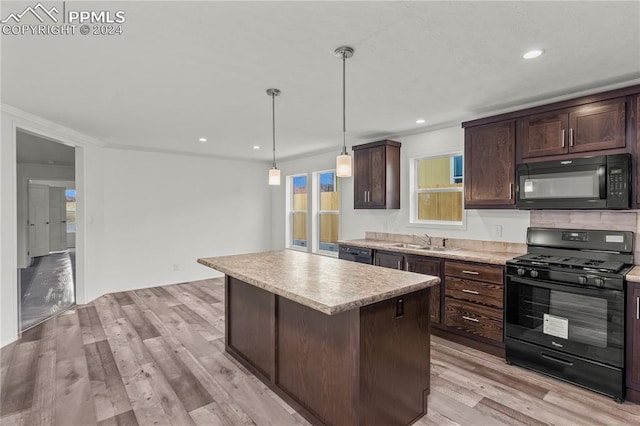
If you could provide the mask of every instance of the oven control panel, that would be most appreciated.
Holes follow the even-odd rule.
[[[562,240],[565,241],[571,241],[588,242],[589,240],[589,233],[585,231],[581,232],[582,231],[563,231],[562,234]]]
[[[588,271],[580,271],[572,272],[556,270],[552,268],[544,267],[539,268],[537,267],[517,265],[507,265],[507,276],[521,277],[530,280],[551,282],[557,284],[576,285],[597,288],[604,288],[623,291],[623,278],[616,276],[617,277],[606,276],[606,274],[592,273]]]

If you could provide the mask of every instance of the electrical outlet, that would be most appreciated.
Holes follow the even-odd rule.
[[[497,238],[501,238],[502,236],[502,226],[500,225],[493,225],[492,236],[493,237]]]
[[[173,270],[175,271],[179,271],[180,269],[180,268],[179,264],[173,264]]]

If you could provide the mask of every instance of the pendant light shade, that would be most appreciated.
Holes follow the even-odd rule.
[[[336,163],[336,173],[337,177],[352,177],[352,157],[345,152],[337,156]]]
[[[276,185],[276,186],[281,184],[281,179],[280,170],[276,168],[273,168],[269,170],[269,185]]]
[[[280,171],[277,167],[276,163],[275,132],[275,97],[281,94],[280,90],[273,88],[269,88],[266,92],[272,99],[272,125],[273,147],[273,160],[272,167],[269,172],[268,184],[272,186],[278,186],[281,184],[281,180]]]
[[[352,158],[348,153],[346,147],[346,67],[346,59],[352,57],[354,52],[354,49],[348,46],[343,46],[338,48],[334,52],[334,54],[342,59],[343,65],[343,148],[341,153],[337,156],[336,163],[336,173],[337,177],[352,177]]]

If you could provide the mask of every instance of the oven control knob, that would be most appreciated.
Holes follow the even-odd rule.
[[[525,273],[526,272],[524,268],[518,268],[517,271],[516,271],[519,276],[523,276]]]
[[[600,278],[595,278],[594,283],[599,287],[604,287],[604,279]]]
[[[538,277],[538,271],[536,270],[532,270],[530,271],[530,275],[533,279],[534,278]]]
[[[578,276],[578,283],[583,285],[587,283],[587,277],[585,276]]]

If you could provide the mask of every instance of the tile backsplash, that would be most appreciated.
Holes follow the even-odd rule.
[[[537,227],[587,229],[620,230],[634,232],[634,261],[636,265],[640,264],[640,211],[566,211],[544,210],[532,210],[530,217],[530,227]]]

